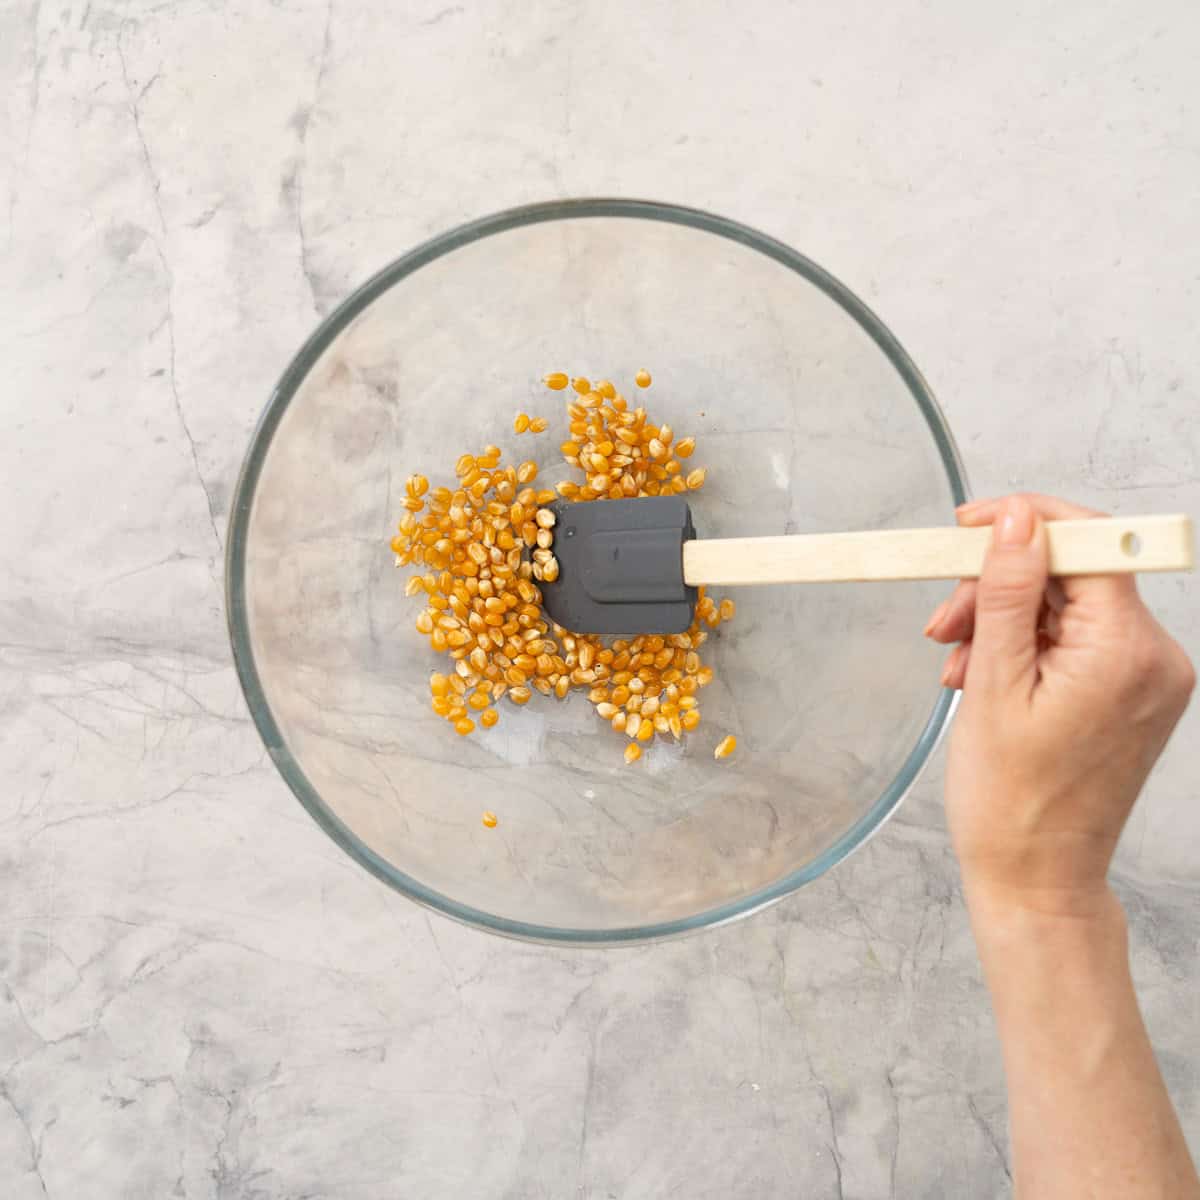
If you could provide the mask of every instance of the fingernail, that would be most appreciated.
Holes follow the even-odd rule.
[[[949,600],[947,599],[940,604],[934,611],[930,617],[923,631],[924,636],[928,637],[940,624],[944,618],[949,608]]]
[[[1034,516],[1032,508],[1027,501],[1019,497],[1013,497],[1006,502],[1004,512],[997,527],[996,539],[999,544],[1014,546],[1028,544],[1033,536],[1034,526]]]

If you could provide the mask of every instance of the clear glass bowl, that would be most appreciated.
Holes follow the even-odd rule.
[[[502,708],[500,724],[462,739],[429,709],[428,674],[446,664],[412,628],[419,602],[406,598],[388,546],[411,471],[445,483],[459,454],[490,442],[561,468],[562,398],[539,382],[547,370],[610,378],[631,397],[638,367],[654,373],[644,401],[656,419],[695,436],[709,482],[691,501],[701,537],[947,524],[965,495],[964,477],[948,428],[919,372],[878,318],[822,268],[780,243],[728,220],[676,206],[621,200],[573,200],[506,211],[444,234],[388,265],[321,323],[283,374],[256,431],[236,490],[228,538],[227,603],[234,654],[251,713],[282,775],[313,818],[356,861],[406,895],[450,916],[506,935],[568,943],[618,943],[662,937],[737,918],[797,890],[861,845],[896,808],[932,751],[952,712],[953,696],[938,686],[939,658],[920,630],[942,587],[918,583],[737,589],[738,616],[704,648],[717,678],[702,694],[704,722],[679,748],[655,742],[637,765],[623,763],[624,738],[596,717],[582,694]],[[551,417],[550,432],[536,439],[512,434],[517,411]],[[713,745],[731,731],[740,743],[733,759],[714,761]],[[500,815],[495,830],[480,824],[485,808]]]

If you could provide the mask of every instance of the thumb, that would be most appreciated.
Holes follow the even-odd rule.
[[[1017,495],[1006,500],[994,523],[992,543],[987,553],[978,586],[974,635],[969,670],[970,682],[994,693],[1018,689],[1031,690],[1036,679],[1038,646],[1037,627],[1048,578],[1048,550],[1044,528],[1029,500]]]

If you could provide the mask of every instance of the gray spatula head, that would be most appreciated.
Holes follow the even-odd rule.
[[[556,516],[553,551],[560,568],[556,582],[540,584],[545,609],[559,625],[577,634],[671,634],[685,632],[691,623],[697,598],[696,589],[684,584],[681,546],[696,535],[689,508],[680,495],[572,503],[561,499],[550,505]]]

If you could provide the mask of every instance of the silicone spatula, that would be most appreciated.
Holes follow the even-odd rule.
[[[699,585],[743,586],[748,585],[970,578],[979,576],[991,532],[988,528],[954,527],[719,539],[697,538],[689,507],[681,495],[589,502],[556,501],[553,552],[560,566],[557,581],[541,584],[544,607],[558,624],[572,632],[598,634],[670,634],[686,631],[692,620]],[[1156,515],[1047,522],[1051,573],[1056,576],[1191,570],[1194,564],[1192,525],[1186,515]]]

